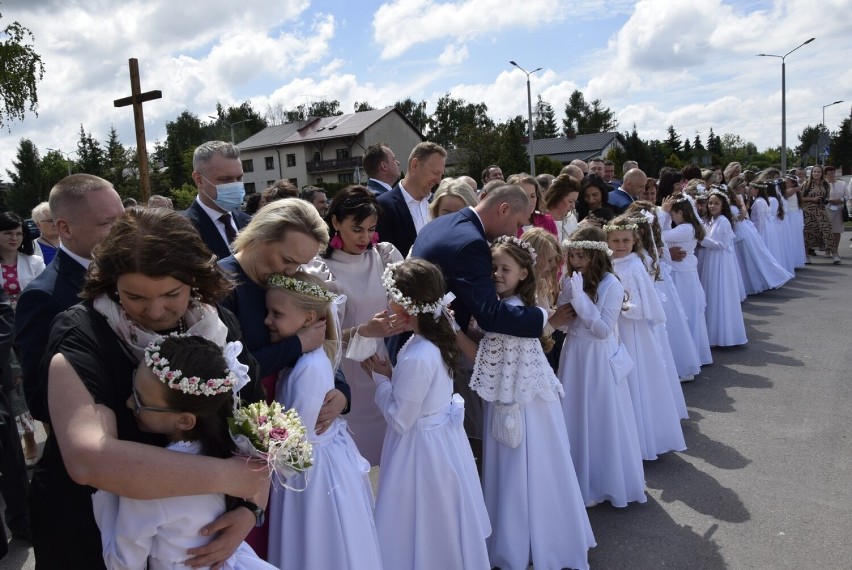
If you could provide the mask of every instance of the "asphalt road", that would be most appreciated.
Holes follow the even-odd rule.
[[[849,341],[849,324],[852,320],[852,255],[845,240],[841,242],[845,263],[836,267],[824,258],[818,258],[782,289],[747,298],[743,306],[749,341],[746,347],[714,350],[714,364],[703,369],[700,377],[683,387],[691,417],[683,424],[689,450],[645,463],[648,503],[617,510],[604,503],[588,511],[598,544],[590,553],[590,564],[597,569],[742,569],[829,569],[852,568],[852,456],[852,348]],[[32,553],[23,543],[13,541],[0,569],[34,568]]]

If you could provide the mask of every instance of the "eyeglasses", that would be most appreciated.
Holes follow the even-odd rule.
[[[135,382],[136,372],[134,369],[133,376],[133,384],[132,391],[134,402],[134,413],[138,416],[143,411],[174,413],[182,413],[181,411],[173,409],[153,406],[146,406],[141,403],[138,392],[135,387]]]

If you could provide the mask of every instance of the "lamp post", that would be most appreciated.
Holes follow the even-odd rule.
[[[535,177],[535,170],[533,142],[534,142],[533,127],[531,104],[530,75],[542,69],[540,67],[529,72],[525,70],[514,61],[508,62],[522,71],[527,77],[528,112],[528,134],[529,146],[530,168],[530,174]]]
[[[66,157],[66,163],[68,171],[68,175],[70,176],[72,174],[71,169],[70,153],[63,152],[63,151],[59,149],[47,148],[48,151],[56,152]]]
[[[763,57],[773,57],[782,59],[782,137],[781,160],[781,169],[785,174],[787,170],[787,157],[786,134],[786,90],[785,67],[785,58],[792,53],[803,46],[808,44],[816,39],[812,37],[788,52],[782,56],[778,55],[761,53],[756,55]]]
[[[822,136],[822,134],[826,132],[825,123],[825,108],[844,102],[841,99],[832,103],[822,106],[822,122],[821,124],[822,128],[820,131],[820,139]],[[821,162],[822,165],[825,165],[825,158],[826,158],[823,154],[824,150],[820,152]]]
[[[216,120],[220,120],[230,126],[231,142],[232,144],[235,143],[234,130],[234,126],[251,120],[252,119],[247,119],[231,123],[225,120],[215,116],[207,116],[210,118]]]

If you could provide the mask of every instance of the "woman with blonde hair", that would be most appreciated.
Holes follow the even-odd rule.
[[[456,212],[466,207],[474,207],[477,202],[476,196],[467,183],[461,178],[447,178],[442,180],[433,196],[432,200],[429,206],[430,218],[434,219],[440,216]]]

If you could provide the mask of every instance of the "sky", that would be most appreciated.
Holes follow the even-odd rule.
[[[33,140],[42,155],[51,147],[74,155],[81,125],[104,144],[113,125],[125,146],[136,146],[131,107],[115,108],[112,101],[130,95],[128,58],[139,59],[142,91],[161,90],[164,98],[143,104],[148,148],[165,137],[165,124],[187,109],[203,119],[214,113],[217,101],[227,106],[249,101],[262,114],[271,104],[290,108],[317,100],[339,100],[344,111],[351,112],[356,101],[366,101],[378,109],[403,99],[426,100],[430,114],[441,95],[487,104],[489,116],[499,121],[527,112],[526,75],[508,63],[512,59],[527,70],[543,68],[531,76],[532,98],[540,95],[554,107],[559,125],[570,93],[578,88],[589,102],[596,98],[615,112],[621,133],[635,127],[643,139],[664,139],[669,124],[684,138],[731,133],[755,143],[759,150],[781,145],[781,60],[756,53],[783,55],[811,37],[817,39],[786,57],[787,146],[795,147],[802,128],[822,122],[822,106],[841,99],[846,102],[825,108],[825,124],[834,131],[852,109],[852,34],[849,30],[852,0],[643,0],[639,1],[605,0],[252,0],[246,3],[221,0],[0,0],[3,26],[15,19],[32,31],[46,70],[38,89],[38,117],[31,113],[0,136],[0,178],[7,180],[21,138]],[[404,157],[410,149],[394,149]]]

